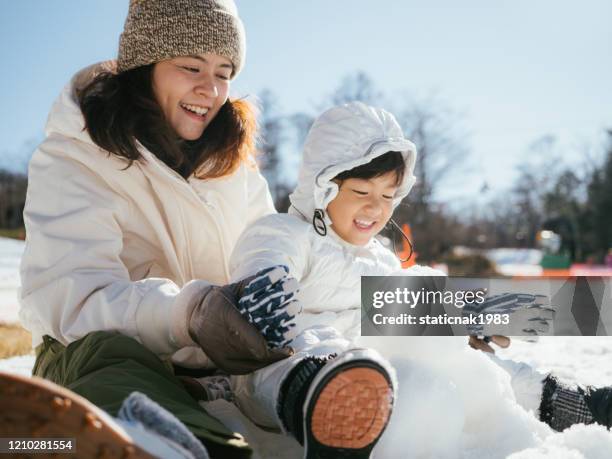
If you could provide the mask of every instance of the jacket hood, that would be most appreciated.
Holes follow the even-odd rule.
[[[94,144],[85,127],[85,121],[79,105],[77,95],[79,90],[83,88],[99,74],[105,72],[115,72],[116,66],[116,61],[106,61],[89,66],[76,73],[70,81],[64,88],[59,96],[53,104],[49,114],[45,128],[45,133],[47,137],[53,134],[59,134],[71,138],[77,139],[87,143]]]
[[[329,225],[331,221],[325,211],[328,205],[338,194],[338,185],[331,180],[340,173],[369,162],[375,158],[390,151],[398,151],[402,153],[407,168],[393,203],[394,209],[409,192],[416,180],[414,173],[416,158],[416,146],[404,137],[401,128],[392,114],[382,109],[369,106],[359,101],[331,108],[316,119],[306,138],[297,186],[295,190],[290,196],[291,206],[288,213],[301,216],[311,222],[316,209],[324,210],[324,222]]]

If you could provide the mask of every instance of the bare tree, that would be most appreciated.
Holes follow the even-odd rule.
[[[368,75],[364,71],[359,71],[354,74],[348,75],[344,77],[339,85],[335,89],[331,95],[330,102],[334,105],[339,105],[355,101],[359,101],[369,105],[380,106],[383,98],[383,93],[376,88],[374,83]]]
[[[589,179],[587,187],[588,195],[584,218],[586,222],[583,226],[590,251],[596,258],[602,260],[612,249],[612,130],[607,131],[608,136],[604,159]]]
[[[541,181],[536,172],[530,168],[525,167],[521,167],[521,173],[512,191],[513,192],[516,217],[518,224],[516,235],[517,240],[525,247],[533,247],[535,244],[536,234],[539,230],[543,221],[543,212],[542,199],[543,191],[540,187]]]
[[[27,184],[27,179],[26,174],[0,169],[0,228],[7,228],[11,229],[23,227],[23,211],[25,203]]]
[[[295,132],[295,146],[297,151],[301,151],[305,141],[307,135],[313,123],[315,118],[311,115],[306,113],[295,113],[288,118]]]
[[[397,209],[396,218],[402,221],[410,222],[422,259],[429,261],[439,259],[445,251],[453,244],[454,234],[458,229],[459,224],[444,205],[435,201],[436,190],[450,186],[449,181],[465,172],[469,156],[469,151],[463,140],[467,135],[460,128],[456,114],[445,106],[439,99],[430,97],[425,99],[404,98],[400,103],[396,99],[392,105],[397,108],[392,110],[401,126],[405,136],[415,144],[418,152],[415,173],[417,181],[407,200],[408,204]]]
[[[411,197],[411,201],[426,206],[432,202],[438,189],[448,186],[447,180],[453,176],[457,176],[465,172],[468,166],[469,152],[464,140],[467,136],[466,132],[460,127],[458,114],[446,106],[444,102],[434,96],[418,99],[411,97],[405,97],[401,103],[396,101],[392,104],[396,107],[394,113],[404,132],[405,136],[415,143],[418,151],[418,159],[415,174],[417,178],[417,183]]]
[[[360,71],[354,74],[346,75],[331,93],[316,105],[317,115],[322,112],[332,107],[355,101],[359,101],[370,105],[381,106],[384,98],[382,92],[377,89],[374,83],[366,73]],[[307,135],[314,121],[316,116],[309,113],[299,112],[290,116],[289,119],[295,131],[296,146],[298,151],[302,149]]]
[[[26,199],[27,185],[27,165],[36,147],[40,143],[41,139],[37,138],[32,138],[23,143],[21,148],[14,152],[3,152],[0,158],[0,228],[9,229],[17,229],[23,227],[23,211]]]
[[[258,144],[260,168],[267,180],[272,194],[276,204],[285,200],[288,193],[288,186],[283,179],[283,158],[282,151],[286,138],[284,131],[286,124],[285,119],[279,111],[278,106],[277,97],[269,90],[265,90],[260,93],[258,98],[260,110],[260,136]]]
[[[526,247],[534,247],[538,231],[542,229],[542,225],[547,219],[545,204],[546,196],[550,194],[552,187],[559,176],[562,163],[556,138],[550,135],[545,135],[538,138],[531,144],[526,152],[524,162],[518,167],[519,175],[511,191],[511,201],[514,205],[515,219],[517,223],[516,232],[516,237],[520,245]]]

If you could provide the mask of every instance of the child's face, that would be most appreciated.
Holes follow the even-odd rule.
[[[369,179],[350,178],[339,182],[339,191],[337,195],[328,205],[327,212],[332,222],[332,229],[344,240],[355,245],[366,245],[370,239],[380,232],[391,217],[393,209],[392,202],[398,187],[395,172],[390,172],[383,175]]]

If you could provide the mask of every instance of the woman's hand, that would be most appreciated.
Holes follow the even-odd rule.
[[[204,293],[202,298],[191,313],[188,324],[189,333],[192,338],[218,367],[229,374],[244,374],[249,373],[283,359],[293,354],[293,350],[289,347],[270,349],[265,338],[254,325],[250,323],[242,316],[237,307],[239,298],[243,297],[245,288],[256,276],[241,281],[221,287],[211,286]]]

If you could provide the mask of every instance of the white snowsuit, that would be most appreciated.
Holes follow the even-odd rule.
[[[414,145],[403,137],[401,129],[390,113],[358,103],[352,103],[328,110],[316,120],[307,137],[297,187],[290,197],[292,205],[288,214],[277,214],[262,218],[246,229],[239,239],[230,259],[230,268],[233,282],[275,265],[286,265],[289,269],[289,275],[297,279],[301,288],[297,296],[304,310],[296,318],[296,338],[291,344],[298,352],[290,358],[248,375],[232,378],[232,385],[237,404],[245,414],[258,424],[268,427],[282,427],[276,413],[278,391],[291,368],[308,355],[340,354],[353,348],[351,341],[360,335],[360,279],[362,275],[388,275],[402,269],[397,257],[374,238],[365,246],[356,246],[343,241],[330,227],[331,222],[324,211],[327,233],[324,237],[315,231],[312,222],[315,209],[325,210],[338,191],[338,186],[331,180],[341,172],[369,162],[374,158],[390,151],[400,151],[404,157],[406,169],[403,181],[393,202],[394,208],[407,195],[415,181],[414,172],[416,153]],[[374,350],[355,350],[342,355],[342,359],[350,359],[353,352],[358,352],[361,359],[365,355],[394,374],[391,366]],[[423,267],[413,267],[414,275],[444,275],[438,271]]]
[[[363,275],[376,276],[397,274],[402,269],[398,258],[374,238],[365,246],[355,246],[341,239],[331,228],[328,216],[323,213],[328,233],[324,236],[317,233],[312,222],[315,209],[325,210],[338,192],[338,186],[331,180],[341,172],[369,162],[376,157],[389,151],[402,151],[406,165],[405,176],[393,202],[394,208],[407,195],[416,180],[413,174],[416,157],[415,146],[403,137],[401,129],[390,113],[358,103],[351,103],[327,111],[316,120],[306,139],[297,188],[290,196],[291,206],[288,214],[277,214],[265,216],[246,229],[239,239],[230,259],[231,281],[236,281],[275,265],[287,265],[290,275],[298,280],[300,288],[297,298],[304,309],[296,318],[296,338],[291,345],[299,352],[290,358],[248,375],[231,378],[236,403],[246,415],[257,424],[269,427],[283,427],[277,416],[277,398],[280,386],[292,367],[308,355],[339,354],[355,346],[350,342],[360,335],[360,280]],[[524,399],[539,401],[542,385],[523,367],[515,367],[518,378],[512,377]],[[403,271],[401,275],[446,275],[429,267],[416,266]],[[375,351],[367,350],[369,357],[395,374],[387,361]],[[505,368],[510,371],[514,368],[510,362]],[[537,395],[537,382],[541,389]],[[527,389],[531,396],[524,396]]]

